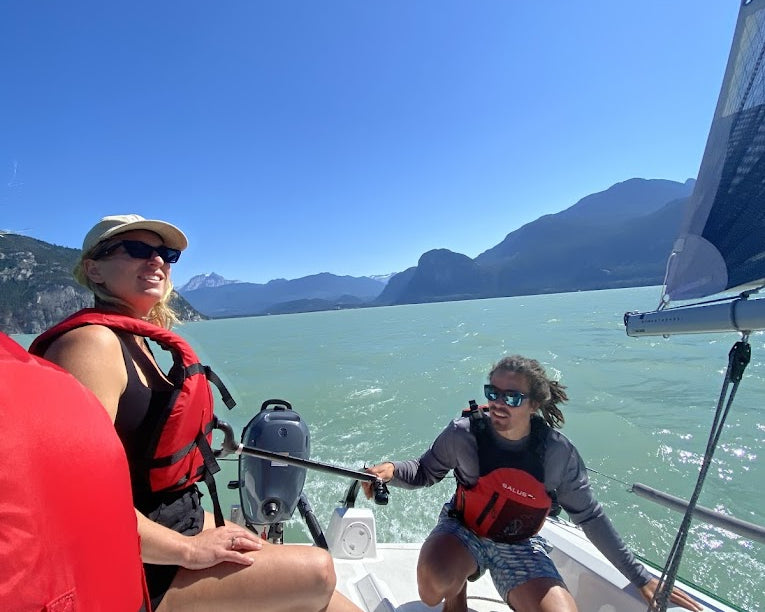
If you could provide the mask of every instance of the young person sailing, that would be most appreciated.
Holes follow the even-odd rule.
[[[432,607],[445,599],[444,612],[466,611],[466,581],[488,570],[499,593],[513,609],[525,612],[577,612],[577,605],[547,553],[546,541],[537,534],[554,499],[584,531],[588,538],[639,590],[649,603],[658,585],[621,540],[592,491],[583,462],[573,444],[557,430],[565,421],[558,405],[568,400],[564,386],[548,379],[542,366],[535,360],[516,355],[503,358],[490,371],[484,391],[488,404],[488,416],[476,406],[469,415],[452,421],[418,460],[385,462],[367,469],[384,481],[405,488],[429,486],[441,480],[453,469],[458,485],[456,495],[443,506],[437,524],[422,546],[416,572],[421,600]],[[681,590],[674,589],[670,601],[686,609],[698,611],[703,608]],[[486,512],[491,503],[505,511]],[[362,483],[368,498],[371,494],[368,483]]]

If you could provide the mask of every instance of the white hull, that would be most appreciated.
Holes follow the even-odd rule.
[[[327,539],[334,557],[339,590],[367,612],[411,612],[440,610],[442,606],[428,607],[419,600],[416,582],[416,566],[420,544],[374,544],[375,525],[371,511],[363,509],[352,509],[339,518],[337,511],[327,532]],[[638,592],[597,550],[577,527],[567,521],[549,518],[541,533],[553,547],[551,555],[576,601],[581,612],[646,612],[647,605]],[[474,612],[505,612],[509,609],[495,589],[489,576],[484,574],[481,579],[468,585],[468,609]],[[678,585],[696,597],[707,611],[735,612],[735,608],[723,604],[683,584]],[[679,607],[669,607],[668,610],[679,611]],[[367,555],[354,558],[347,558],[354,555]]]

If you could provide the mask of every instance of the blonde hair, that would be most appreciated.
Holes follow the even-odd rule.
[[[543,418],[550,427],[561,428],[565,420],[563,415],[557,404],[562,403],[568,400],[565,390],[565,386],[556,381],[548,379],[544,369],[538,361],[518,355],[511,355],[503,358],[493,366],[488,376],[489,381],[497,371],[511,372],[525,376],[529,386],[529,392],[530,398],[538,403]]]
[[[93,293],[96,307],[127,313],[130,311],[130,305],[126,302],[113,294],[103,285],[92,281],[85,272],[84,261],[91,258],[105,241],[101,241],[87,252],[82,253],[73,270],[73,276],[77,282],[87,288]],[[173,325],[179,323],[178,315],[170,305],[171,298],[173,291],[173,284],[168,277],[166,284],[165,291],[159,302],[153,306],[149,313],[144,319],[166,329],[171,329]]]

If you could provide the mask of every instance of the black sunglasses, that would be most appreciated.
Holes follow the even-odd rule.
[[[123,240],[112,244],[94,254],[91,259],[97,260],[105,257],[111,254],[118,248],[122,246],[130,257],[138,259],[151,259],[154,253],[158,254],[166,263],[176,263],[179,259],[181,254],[181,250],[168,247],[163,245],[153,246],[144,242],[135,240]]]
[[[484,394],[486,398],[491,401],[497,401],[501,400],[509,406],[514,407],[520,406],[525,399],[529,396],[516,390],[502,390],[490,384],[486,384],[484,387]]]

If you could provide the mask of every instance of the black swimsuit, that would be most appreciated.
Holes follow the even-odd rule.
[[[148,387],[140,380],[128,343],[122,335],[118,334],[127,373],[127,386],[119,400],[115,423],[115,428],[123,444],[130,468],[134,506],[149,519],[184,535],[195,535],[202,530],[204,522],[204,511],[201,505],[201,494],[195,485],[179,491],[157,494],[151,491],[148,475],[147,441],[154,431],[157,417],[169,400],[172,388],[169,382],[163,389],[156,390]],[[156,610],[175,577],[179,565],[160,565],[144,563],[144,567],[152,608]],[[145,356],[141,353],[135,356],[139,359]]]

